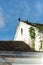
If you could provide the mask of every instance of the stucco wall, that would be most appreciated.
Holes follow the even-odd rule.
[[[31,44],[32,46],[32,41],[30,35],[29,30],[31,26],[32,25],[29,25],[23,22],[19,22],[18,29],[17,27],[16,33],[14,39],[14,41],[23,41],[31,47],[32,47]],[[35,28],[37,27],[34,27],[35,31],[35,41],[34,39],[35,43],[34,41],[35,45],[35,50],[39,51],[40,44],[40,39],[41,35],[39,34],[38,29]],[[21,34],[21,27],[23,30],[23,34]],[[43,49],[40,50],[41,52],[42,50]]]

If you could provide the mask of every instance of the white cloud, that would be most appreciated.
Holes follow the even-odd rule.
[[[1,28],[5,27],[5,23],[3,14],[3,10],[4,9],[0,8],[0,28]]]

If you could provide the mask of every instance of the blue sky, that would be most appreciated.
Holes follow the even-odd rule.
[[[16,27],[18,24],[18,19],[19,17],[24,20],[28,20],[27,19],[31,22],[35,23],[39,23],[43,24],[43,0],[0,0],[0,40],[13,40],[15,34],[16,28]]]

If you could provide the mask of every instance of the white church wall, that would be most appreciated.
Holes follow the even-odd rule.
[[[32,25],[27,25],[26,23],[20,22],[16,32],[14,40],[17,41],[23,41],[28,44],[30,44],[30,40],[29,29],[31,26]],[[21,35],[21,29],[23,29],[23,33]]]
[[[31,26],[31,25],[25,23],[21,21],[20,21],[17,29],[16,32],[15,36],[14,41],[22,41],[29,45],[31,48],[32,46],[32,39],[31,39],[29,30]],[[39,33],[37,28],[35,27],[34,26],[35,34],[35,38],[34,42],[35,44],[35,50],[39,51],[40,43],[41,37],[40,39],[41,35]],[[22,28],[22,32],[21,30]],[[41,50],[42,50],[42,49],[41,48]]]
[[[36,35],[35,40],[35,50],[39,50],[40,42],[40,37],[39,39],[40,36],[38,30],[35,31],[36,34],[35,37]]]

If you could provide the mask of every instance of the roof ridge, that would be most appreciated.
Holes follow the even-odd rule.
[[[18,19],[19,22],[23,22],[30,25],[35,26],[43,26],[43,24],[38,23],[34,23],[30,22],[27,20],[26,21],[24,20]]]

